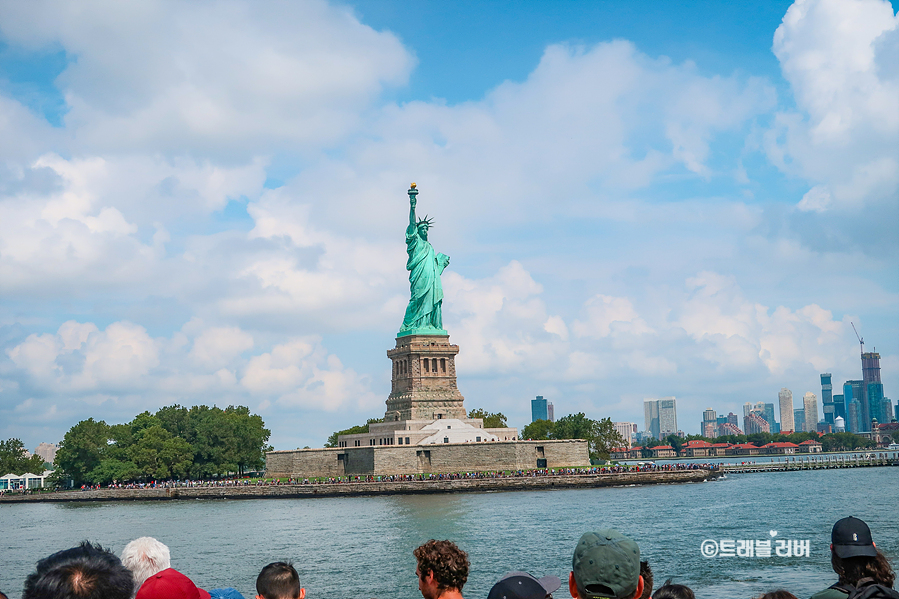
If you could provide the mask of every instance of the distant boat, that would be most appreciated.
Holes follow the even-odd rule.
[[[899,450],[899,443],[891,443],[888,447],[887,449],[890,450]]]

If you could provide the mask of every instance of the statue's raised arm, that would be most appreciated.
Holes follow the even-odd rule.
[[[410,208],[409,225],[407,228],[407,236],[411,234],[415,231],[417,225],[416,220],[417,190],[414,183],[409,192]]]
[[[443,254],[436,254],[428,239],[428,231],[434,222],[427,217],[416,221],[417,185],[413,182],[408,192],[410,203],[410,211],[409,224],[406,230],[406,241],[408,258],[406,267],[409,272],[410,288],[410,300],[406,310],[403,323],[398,336],[417,334],[444,335],[448,334],[442,327],[442,306],[443,294],[440,276],[449,263],[449,257]]]

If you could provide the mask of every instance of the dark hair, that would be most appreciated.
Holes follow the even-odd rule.
[[[28,576],[25,582],[22,599],[131,599],[134,585],[133,575],[114,554],[98,545],[83,541],[79,546],[52,554],[37,563],[36,571]]]
[[[256,582],[257,593],[267,599],[297,599],[301,594],[300,577],[290,561],[271,563],[264,567],[258,576]]]
[[[439,589],[456,589],[461,591],[467,580],[470,566],[467,554],[449,540],[439,541],[432,539],[415,549],[413,553],[417,560],[419,577],[423,579],[432,572]]]
[[[794,594],[782,589],[778,589],[780,590],[771,591],[762,595],[757,598],[759,599],[798,599]]]
[[[8,599],[8,598],[1,590],[0,593],[0,599]]]
[[[640,561],[640,575],[644,581],[644,587],[640,599],[649,599],[653,589],[653,573],[647,561]]]
[[[888,560],[878,549],[876,557],[862,556],[857,556],[846,558],[840,558],[835,552],[831,551],[831,562],[833,570],[838,574],[840,583],[855,586],[861,578],[872,578],[877,583],[892,587],[895,580],[895,574]]]
[[[677,584],[672,584],[672,579],[669,578],[653,595],[651,599],[695,599],[695,596],[692,590],[688,586]]]

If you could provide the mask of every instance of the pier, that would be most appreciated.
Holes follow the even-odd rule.
[[[738,464],[722,464],[721,468],[726,473],[781,472],[788,471],[848,468],[899,466],[899,452],[863,452],[854,454],[803,456],[785,457],[783,461],[756,463],[749,461]]]

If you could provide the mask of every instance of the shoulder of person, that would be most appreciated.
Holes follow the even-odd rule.
[[[846,599],[850,593],[837,588],[829,587],[812,595],[810,599]]]

